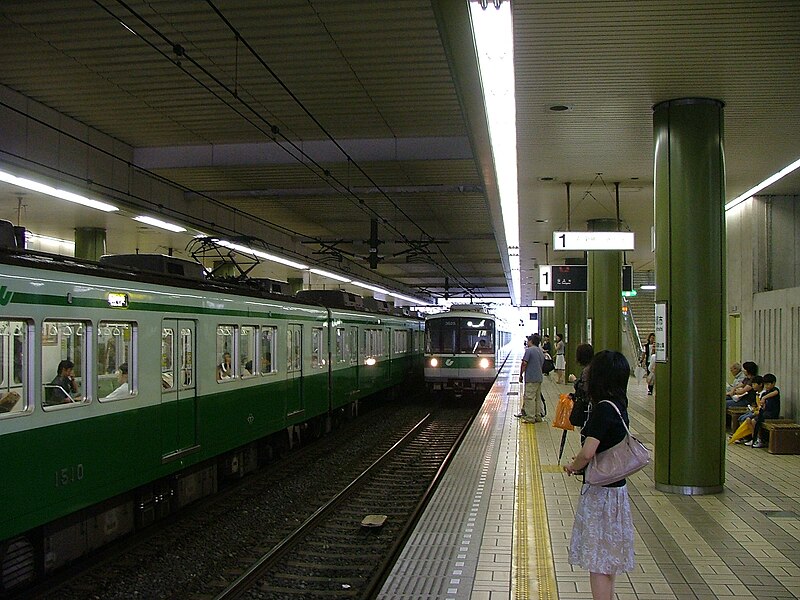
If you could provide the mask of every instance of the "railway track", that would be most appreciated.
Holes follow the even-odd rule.
[[[344,489],[318,510],[280,543],[262,556],[229,586],[216,595],[215,600],[230,600],[236,598],[280,599],[343,598],[370,598],[376,595],[412,528],[469,425],[473,414],[463,410],[443,409],[427,416]]]
[[[288,579],[271,583],[276,590],[246,597],[314,598],[319,584],[304,584],[296,566],[306,562],[321,565],[330,557],[346,565],[337,573],[330,571],[310,577],[326,578],[325,587],[336,586],[336,596],[357,598],[371,576],[365,569],[382,563],[391,564],[388,539],[403,543],[405,524],[428,485],[419,485],[428,476],[433,465],[441,465],[450,448],[435,447],[431,438],[453,437],[452,429],[460,432],[478,407],[441,409],[402,444],[395,444],[432,409],[426,401],[405,403],[387,402],[384,406],[363,414],[355,421],[246,478],[232,488],[191,505],[182,512],[73,565],[41,585],[13,597],[19,598],[128,600],[135,597],[151,600],[211,600],[275,548],[284,546],[284,540],[335,497],[393,445],[398,466],[385,465],[387,473],[380,474],[378,465],[340,497],[335,520],[317,529],[329,534],[301,538],[294,555],[272,570],[277,576],[286,571]],[[382,528],[362,528],[360,524],[366,514],[388,515]],[[350,539],[343,542],[337,528],[356,536],[355,548]],[[308,589],[306,595],[287,594],[282,588]],[[412,482],[400,481],[391,472],[407,472]]]

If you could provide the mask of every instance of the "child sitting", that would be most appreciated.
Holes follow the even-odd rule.
[[[780,411],[780,391],[776,386],[777,379],[774,374],[769,373],[763,376],[763,392],[758,400],[759,406],[759,410],[753,424],[754,428],[753,432],[752,441],[745,444],[754,448],[758,448],[765,447],[759,436],[763,422],[767,419],[775,419],[779,417]]]

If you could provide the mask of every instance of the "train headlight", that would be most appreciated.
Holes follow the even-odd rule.
[[[437,367],[439,363],[437,358],[431,358],[430,362],[430,366],[433,367]]]
[[[372,366],[376,364],[376,359],[371,357],[366,359],[365,364],[368,366]]]
[[[480,367],[483,369],[487,369],[489,366],[489,360],[486,358],[482,358],[479,363]]]

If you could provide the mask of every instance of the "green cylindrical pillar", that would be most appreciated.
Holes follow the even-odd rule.
[[[566,371],[567,375],[572,374],[578,377],[582,370],[581,366],[577,364],[576,357],[576,350],[579,345],[585,342],[586,338],[586,293],[568,293],[566,296],[566,328],[567,334],[565,355],[567,368]]]
[[[591,322],[591,342],[595,351],[610,350],[622,351],[621,329],[622,281],[622,256],[620,251],[604,251],[589,251],[587,260],[588,282],[587,315]],[[588,222],[588,231],[618,231],[618,224],[615,219],[596,219]]]
[[[565,311],[566,297],[567,293],[563,292],[555,292],[554,295],[555,301],[553,330],[551,333],[551,340],[554,346],[555,344],[555,334],[560,333],[563,335],[565,322]]]
[[[724,402],[725,344],[725,283],[723,103],[717,100],[689,98],[663,102],[654,107],[656,265],[656,312],[667,315],[662,329],[657,326],[655,481],[658,490],[683,494],[715,493],[723,490],[725,470]]]
[[[84,227],[75,229],[75,257],[95,261],[99,260],[100,256],[106,254],[106,232],[104,228]]]
[[[302,291],[304,288],[304,281],[302,277],[296,278],[298,277],[290,277],[286,279],[289,287],[290,294],[295,295],[298,291]]]

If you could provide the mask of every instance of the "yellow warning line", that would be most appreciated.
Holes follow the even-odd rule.
[[[513,538],[512,573],[512,599],[523,600],[531,600],[535,598],[542,600],[557,600],[558,596],[545,501],[536,436],[536,426],[520,422],[518,440],[519,446],[516,485],[515,523]]]

